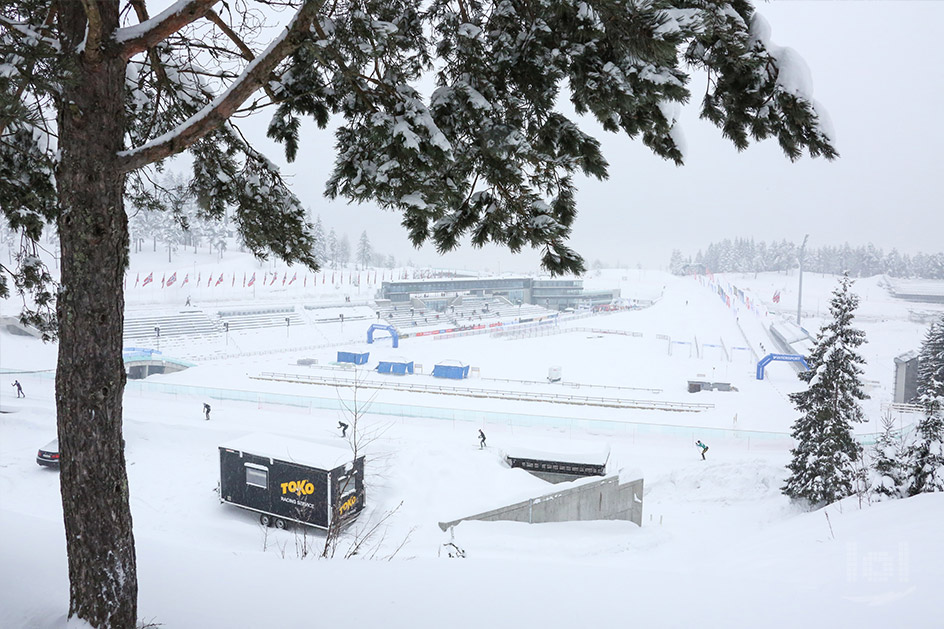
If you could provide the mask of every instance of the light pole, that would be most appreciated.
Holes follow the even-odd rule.
[[[805,253],[805,247],[810,236],[806,234],[801,245],[798,258],[799,262],[799,280],[798,295],[797,318],[797,325],[801,327],[801,315],[802,293],[803,269],[803,265]]]

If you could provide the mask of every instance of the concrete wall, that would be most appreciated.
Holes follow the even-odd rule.
[[[578,486],[557,491],[535,498],[452,521],[439,523],[440,528],[444,531],[464,520],[491,521],[511,521],[537,523],[594,520],[629,520],[641,526],[642,520],[643,478],[620,484],[619,476],[610,476],[597,481],[585,483]]]

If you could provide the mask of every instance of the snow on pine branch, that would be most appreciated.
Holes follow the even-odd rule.
[[[176,2],[156,16],[139,23],[118,29],[115,34],[114,38],[117,43],[123,46],[123,55],[127,59],[155,45],[175,33],[188,24],[206,15],[219,0],[177,0]]]
[[[127,172],[182,151],[214,129],[219,127],[236,109],[268,80],[268,76],[282,60],[298,47],[322,3],[310,0],[297,12],[289,24],[269,45],[264,52],[248,63],[245,69],[229,86],[212,101],[175,129],[163,134],[141,146],[118,153],[123,159],[122,169]]]

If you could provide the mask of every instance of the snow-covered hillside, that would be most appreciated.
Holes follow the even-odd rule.
[[[701,281],[650,271],[610,271],[588,277],[587,288],[620,288],[625,298],[656,300],[650,308],[571,321],[556,334],[515,340],[484,335],[445,340],[407,338],[394,350],[387,339],[367,346],[364,322],[242,332],[230,340],[244,348],[180,372],[129,383],[125,398],[125,430],[140,584],[139,620],[171,627],[327,626],[353,623],[368,627],[510,627],[629,626],[656,627],[941,626],[935,595],[942,588],[944,494],[871,505],[850,499],[809,514],[795,508],[780,492],[791,445],[788,433],[796,414],[785,396],[801,386],[791,365],[773,362],[762,382],[755,379],[755,356],[770,347],[764,331],[780,310],[795,317],[795,275],[715,277],[750,293],[755,308],[729,306]],[[338,440],[339,403],[350,404],[353,389],[257,379],[261,375],[353,377],[329,366],[340,347],[372,352],[368,368],[384,357],[403,356],[424,366],[424,373],[397,379],[362,371],[358,394],[373,404],[361,425],[367,456],[367,507],[343,542],[387,516],[368,549],[351,559],[302,558],[304,548],[324,543],[320,532],[263,529],[253,514],[218,503],[218,444],[251,432]],[[68,607],[68,582],[57,473],[35,465],[36,450],[55,436],[54,347],[0,331],[0,604],[1,627],[63,627]],[[502,462],[505,447],[568,448],[609,445],[611,470],[636,469],[645,477],[644,526],[612,521],[541,524],[466,522],[443,534],[437,523],[547,492],[551,485]],[[926,328],[914,314],[915,305],[888,299],[876,279],[858,282],[871,397],[861,435],[877,432],[882,405],[892,400],[894,355],[917,348]],[[428,374],[435,362],[453,358],[478,368],[479,376],[455,387],[505,393],[503,399],[374,387],[386,383],[440,386]],[[805,326],[812,332],[823,319],[835,278],[811,276],[804,278]],[[687,393],[687,380],[729,382],[738,390]],[[578,403],[589,399],[649,401],[648,409]],[[218,271],[233,274],[254,264],[235,255]],[[343,302],[350,285],[325,292],[324,303]],[[259,294],[255,305],[310,297]],[[448,559],[443,544],[451,541],[465,551],[466,559]],[[195,306],[212,310],[235,297],[213,302],[203,294]],[[550,366],[562,366],[562,383],[545,382]],[[659,405],[700,404],[695,410],[659,410]],[[10,382],[21,381],[28,397],[17,401]],[[693,444],[697,438],[711,446],[704,462]],[[478,450],[477,429],[488,434],[488,449]],[[149,269],[137,260],[129,273],[130,280]],[[212,421],[203,421],[202,402],[213,403]],[[515,391],[549,401],[513,400]],[[298,366],[298,358],[317,358],[316,366]]]

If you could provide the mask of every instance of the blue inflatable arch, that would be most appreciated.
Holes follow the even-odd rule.
[[[764,380],[764,369],[770,362],[777,361],[798,362],[802,364],[805,369],[809,370],[809,366],[804,357],[800,355],[780,354],[773,354],[773,353],[766,356],[757,363],[756,379],[760,380]]]
[[[367,343],[370,344],[374,343],[373,336],[375,331],[380,330],[390,331],[392,339],[392,348],[398,348],[398,334],[395,328],[389,325],[373,324],[369,327],[367,334]]]

